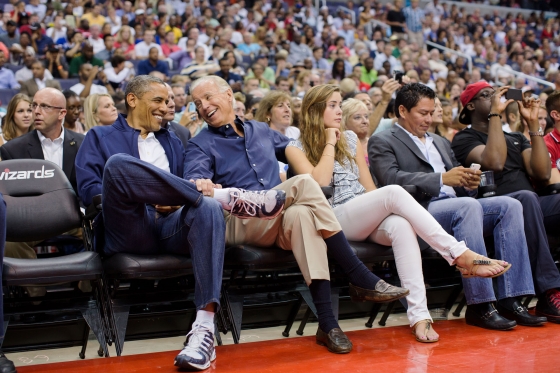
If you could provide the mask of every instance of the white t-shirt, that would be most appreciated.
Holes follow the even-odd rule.
[[[100,85],[94,84],[93,83],[90,89],[90,95],[93,94],[99,94],[108,93],[108,91],[106,87]],[[77,94],[80,95],[82,91],[83,91],[85,87],[82,83],[79,83],[69,88]]]
[[[99,38],[96,40],[90,37],[88,39],[92,46],[93,46],[94,54],[96,54],[105,49],[106,49],[105,46],[103,38]]]
[[[150,132],[144,140],[139,134],[138,139],[138,147],[140,159],[157,167],[165,171],[170,172],[169,162],[166,154],[164,149],[160,143],[155,136],[153,132]]]
[[[137,44],[136,43],[135,49],[136,55],[141,57],[143,58],[149,56],[149,51],[152,47],[156,47],[157,48],[160,55],[164,54],[163,53],[161,47],[157,44],[152,42],[152,43],[148,45],[143,41]]]

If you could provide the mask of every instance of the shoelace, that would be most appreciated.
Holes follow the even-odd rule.
[[[187,335],[188,343],[186,347],[185,345],[185,349],[188,348],[195,350],[199,349],[201,346],[206,347],[208,347],[203,345],[203,343],[205,339],[208,334],[211,334],[211,332],[205,328],[193,328]]]
[[[551,301],[555,308],[560,309],[560,292],[556,291],[548,293],[551,295],[549,297]]]
[[[244,210],[248,215],[253,216],[257,216],[257,208],[265,203],[264,193],[259,193],[241,190],[233,190],[230,192],[231,200],[230,204],[232,213],[237,207],[237,210]]]

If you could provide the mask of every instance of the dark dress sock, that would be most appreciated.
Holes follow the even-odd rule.
[[[340,328],[334,316],[332,309],[330,281],[326,280],[317,280],[313,279],[309,287],[313,300],[313,302],[317,310],[317,316],[319,324],[319,327],[323,332],[328,333],[335,328]]]
[[[349,278],[352,284],[365,289],[373,290],[380,278],[375,275],[359,260],[350,246],[343,232],[341,231],[324,240],[326,244],[330,257],[332,258],[340,265],[344,272]]]

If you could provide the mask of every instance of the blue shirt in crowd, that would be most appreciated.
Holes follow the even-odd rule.
[[[16,89],[20,88],[20,84],[16,81],[15,76],[12,70],[9,69],[1,66],[0,71],[0,89]],[[6,103],[1,103],[4,104],[8,104]]]
[[[161,61],[157,61],[156,65],[154,66],[151,64],[149,59],[141,61],[138,65],[137,70],[137,75],[148,75],[153,71],[157,71],[162,73],[166,75],[168,75],[169,64],[167,62]]]
[[[240,137],[235,131],[230,124],[216,128],[209,126],[189,141],[185,154],[184,179],[211,179],[215,184],[220,184],[224,187],[237,187],[252,190],[264,190],[273,188],[281,183],[278,170],[278,161],[286,163],[285,149],[290,139],[276,131],[270,129],[266,123],[258,122],[253,120],[244,122],[236,118],[235,125],[244,131],[244,137]]]

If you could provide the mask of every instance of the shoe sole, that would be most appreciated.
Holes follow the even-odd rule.
[[[459,271],[461,273],[462,278],[495,278],[501,276],[507,272],[511,267],[512,266],[510,262],[504,269],[503,271],[497,274],[490,276],[481,276],[469,274],[463,274],[460,269]],[[458,267],[456,268],[459,268],[467,270],[466,268]]]
[[[180,368],[185,369],[193,369],[201,371],[209,368],[212,362],[216,360],[216,355],[215,350],[214,350],[209,362],[206,363],[208,364],[200,365],[188,362],[185,362],[185,365],[180,365],[177,360],[175,360],[174,365]]]
[[[548,321],[553,323],[560,324],[560,316],[557,316],[546,314],[537,310],[535,310],[535,314],[537,315],[546,317]]]
[[[322,346],[327,347],[328,351],[332,353],[339,354],[346,354],[351,352],[352,350],[352,348],[346,351],[347,350],[341,351],[334,351],[330,349],[326,343],[316,340],[316,344]]]
[[[490,330],[502,331],[506,331],[514,329],[517,325],[511,326],[513,327],[501,328],[492,328],[474,323],[470,322],[465,319],[466,323],[469,325],[478,327]]]

